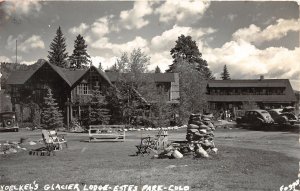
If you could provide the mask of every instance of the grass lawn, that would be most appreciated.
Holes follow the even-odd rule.
[[[80,184],[141,185],[175,185],[190,186],[190,190],[279,190],[281,185],[288,185],[294,182],[298,176],[298,164],[299,160],[274,151],[269,151],[226,146],[218,144],[219,154],[208,159],[195,159],[191,156],[184,157],[183,159],[153,159],[149,156],[134,156],[139,135],[132,133],[125,142],[97,142],[92,143],[81,141],[87,138],[77,134],[68,134],[68,140],[69,148],[56,152],[56,156],[31,156],[26,151],[14,154],[6,155],[0,155],[0,185],[22,184],[31,183],[34,181],[41,185],[48,184],[63,184],[76,183]],[[1,138],[5,135],[1,133]]]

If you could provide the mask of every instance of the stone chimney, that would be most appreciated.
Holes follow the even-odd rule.
[[[264,80],[264,75],[261,75],[260,78],[260,80]]]

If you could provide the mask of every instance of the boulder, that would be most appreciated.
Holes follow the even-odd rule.
[[[199,129],[203,129],[210,130],[212,129],[206,125],[201,125],[200,124]]]
[[[193,124],[189,124],[188,127],[188,129],[198,129],[200,127],[197,125]]]
[[[201,147],[200,147],[195,151],[196,157],[208,158],[209,156],[207,152]]]
[[[183,156],[178,150],[174,150],[174,153],[173,151],[172,156],[176,159],[184,158],[183,157]]]

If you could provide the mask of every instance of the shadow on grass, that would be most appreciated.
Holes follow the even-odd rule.
[[[125,141],[111,140],[95,140],[91,141],[87,140],[80,140],[80,142],[91,143],[122,143]]]
[[[237,128],[248,130],[260,131],[269,132],[280,132],[295,133],[299,133],[299,125],[273,125],[264,127],[260,126],[256,126],[242,125],[236,125],[236,129]]]

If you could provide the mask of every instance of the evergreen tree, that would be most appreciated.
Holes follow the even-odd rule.
[[[48,54],[49,63],[62,67],[66,68],[67,67],[67,63],[68,53],[66,52],[66,48],[65,37],[64,37],[60,27],[59,27],[56,32],[56,35],[50,45],[50,51],[48,51],[49,55]]]
[[[87,52],[87,46],[83,37],[79,34],[76,38],[75,42],[74,43],[74,48],[73,53],[69,58],[71,66],[69,67],[73,68],[77,68],[78,69],[88,67],[88,66],[91,62],[89,54]]]
[[[201,54],[195,41],[192,40],[191,36],[186,36],[182,35],[178,37],[178,40],[176,40],[176,44],[174,48],[172,48],[170,52],[173,59],[173,65],[172,63],[166,71],[167,72],[174,72],[177,66],[179,61],[182,60],[186,61],[189,64],[196,69],[208,79],[213,79],[213,77],[206,61],[206,60],[202,59],[202,54]]]
[[[119,72],[118,67],[116,62],[115,64],[111,66],[108,70],[108,71],[113,72]]]
[[[109,116],[110,110],[107,109],[107,104],[105,96],[101,94],[99,90],[94,90],[92,94],[91,100],[90,105],[91,103],[91,108],[89,116],[90,116],[91,125],[92,124],[108,124],[110,120],[110,114]]]
[[[119,89],[118,89],[115,87],[109,87],[106,92],[107,108],[111,109],[110,110],[110,124],[121,124],[124,122],[123,119],[123,108],[125,105],[126,104],[122,98],[123,98],[120,93]]]
[[[155,69],[155,73],[161,73],[161,70],[158,65]]]
[[[99,64],[98,69],[102,71],[103,71],[102,63],[100,61]]]
[[[47,96],[45,97],[44,98],[44,104],[42,108],[42,113],[41,120],[46,129],[52,129],[59,128],[63,127],[63,118],[61,112],[60,112],[56,102],[53,96],[52,92],[50,88],[48,88]]]
[[[221,74],[221,78],[224,80],[230,80],[230,75],[226,65],[224,65],[223,72]]]

